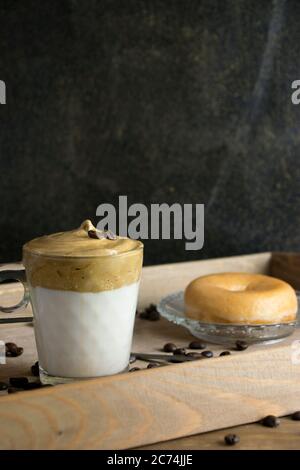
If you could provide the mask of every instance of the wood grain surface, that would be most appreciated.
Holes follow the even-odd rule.
[[[267,414],[285,415],[300,409],[300,365],[292,363],[292,343],[300,338],[300,330],[291,337],[279,344],[251,347],[243,352],[235,352],[230,356],[202,360],[192,363],[174,365],[85,381],[38,390],[7,395],[0,398],[0,447],[4,449],[103,449],[107,448],[118,449],[130,448],[153,443],[151,448],[159,449],[161,445],[172,446],[201,446],[211,448],[218,445],[222,434],[208,433],[204,442],[200,436],[190,437],[194,441],[178,440],[164,444],[153,444],[163,441],[256,421]],[[259,255],[144,268],[140,302],[141,306],[158,300],[167,293],[184,288],[189,280],[205,272],[229,270],[266,272],[269,268],[270,253]],[[137,318],[133,349],[144,352],[158,351],[165,342],[171,340],[180,346],[187,345],[192,337],[187,331],[164,320],[149,322]],[[9,358],[6,365],[0,365],[0,374],[3,380],[12,375],[30,375],[30,365],[36,360],[33,331],[30,325],[19,324],[0,327],[0,339],[15,341],[24,348],[24,354],[17,358]],[[17,284],[13,286],[2,285],[2,290],[7,296],[10,288],[12,297],[19,294]],[[221,348],[217,346],[211,346],[216,356]],[[259,426],[260,433],[270,432]]]

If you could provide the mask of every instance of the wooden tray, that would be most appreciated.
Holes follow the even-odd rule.
[[[0,397],[0,449],[124,449],[203,432],[256,421],[266,414],[285,415],[300,409],[300,365],[291,363],[292,343],[300,338],[300,331],[278,344],[251,347],[243,352],[235,352],[230,356],[151,369],[31,391],[17,393]],[[270,253],[150,267],[144,268],[140,296],[140,308],[158,300],[164,295],[184,288],[190,280],[201,274],[225,271],[243,271],[269,273],[288,280],[298,289],[300,285],[300,258],[298,254]],[[184,329],[169,323],[163,319],[153,323],[137,318],[134,339],[133,350],[143,352],[157,352],[165,342],[171,341],[180,346],[186,346],[193,337]],[[6,365],[0,365],[0,376],[2,381],[11,376],[30,375],[30,366],[37,360],[32,325],[22,324],[0,325],[0,339],[15,342],[24,348],[24,354],[17,358],[8,358]],[[20,297],[21,287],[17,283],[1,285],[1,303],[10,303]],[[221,347],[211,346],[212,351],[220,351]],[[139,363],[144,368],[146,363]]]

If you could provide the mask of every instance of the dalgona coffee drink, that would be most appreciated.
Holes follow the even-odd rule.
[[[98,232],[90,221],[85,221],[78,229],[40,237],[25,244],[23,248],[23,258],[34,316],[35,333],[42,378],[44,382],[62,381],[66,379],[94,377],[118,373],[126,369],[129,361],[143,255],[143,244],[138,241],[116,236],[108,232]]]

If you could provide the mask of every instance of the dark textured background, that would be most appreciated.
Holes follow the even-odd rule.
[[[299,179],[300,107],[291,105],[291,81],[300,78],[300,2],[296,0],[283,1],[211,0],[112,0],[0,1],[0,78],[7,84],[7,104],[0,106],[0,156],[1,160],[0,191],[1,208],[0,227],[0,262],[21,259],[21,244],[36,235],[77,227],[87,216],[96,221],[95,209],[102,202],[117,202],[119,194],[127,194],[130,202],[206,203],[205,246],[200,252],[186,252],[182,241],[146,241],[146,264],[282,249],[297,251],[300,247],[300,183]]]

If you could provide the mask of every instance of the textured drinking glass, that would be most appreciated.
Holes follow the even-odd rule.
[[[77,379],[89,378],[115,374],[127,370],[129,362],[142,264],[143,244],[130,251],[108,256],[85,257],[49,256],[34,254],[24,258],[25,271],[0,271],[0,282],[7,279],[17,279],[24,284],[24,298],[18,305],[8,308],[0,307],[1,311],[8,313],[26,306],[30,297],[34,318],[34,328],[39,361],[41,379],[43,383],[62,383]],[[52,288],[47,287],[47,275],[43,286],[43,269],[52,276]],[[69,290],[65,282],[68,278],[72,279],[73,290]],[[36,274],[41,282],[36,282]],[[76,288],[83,285],[83,289]],[[98,285],[97,289],[92,287]]]

